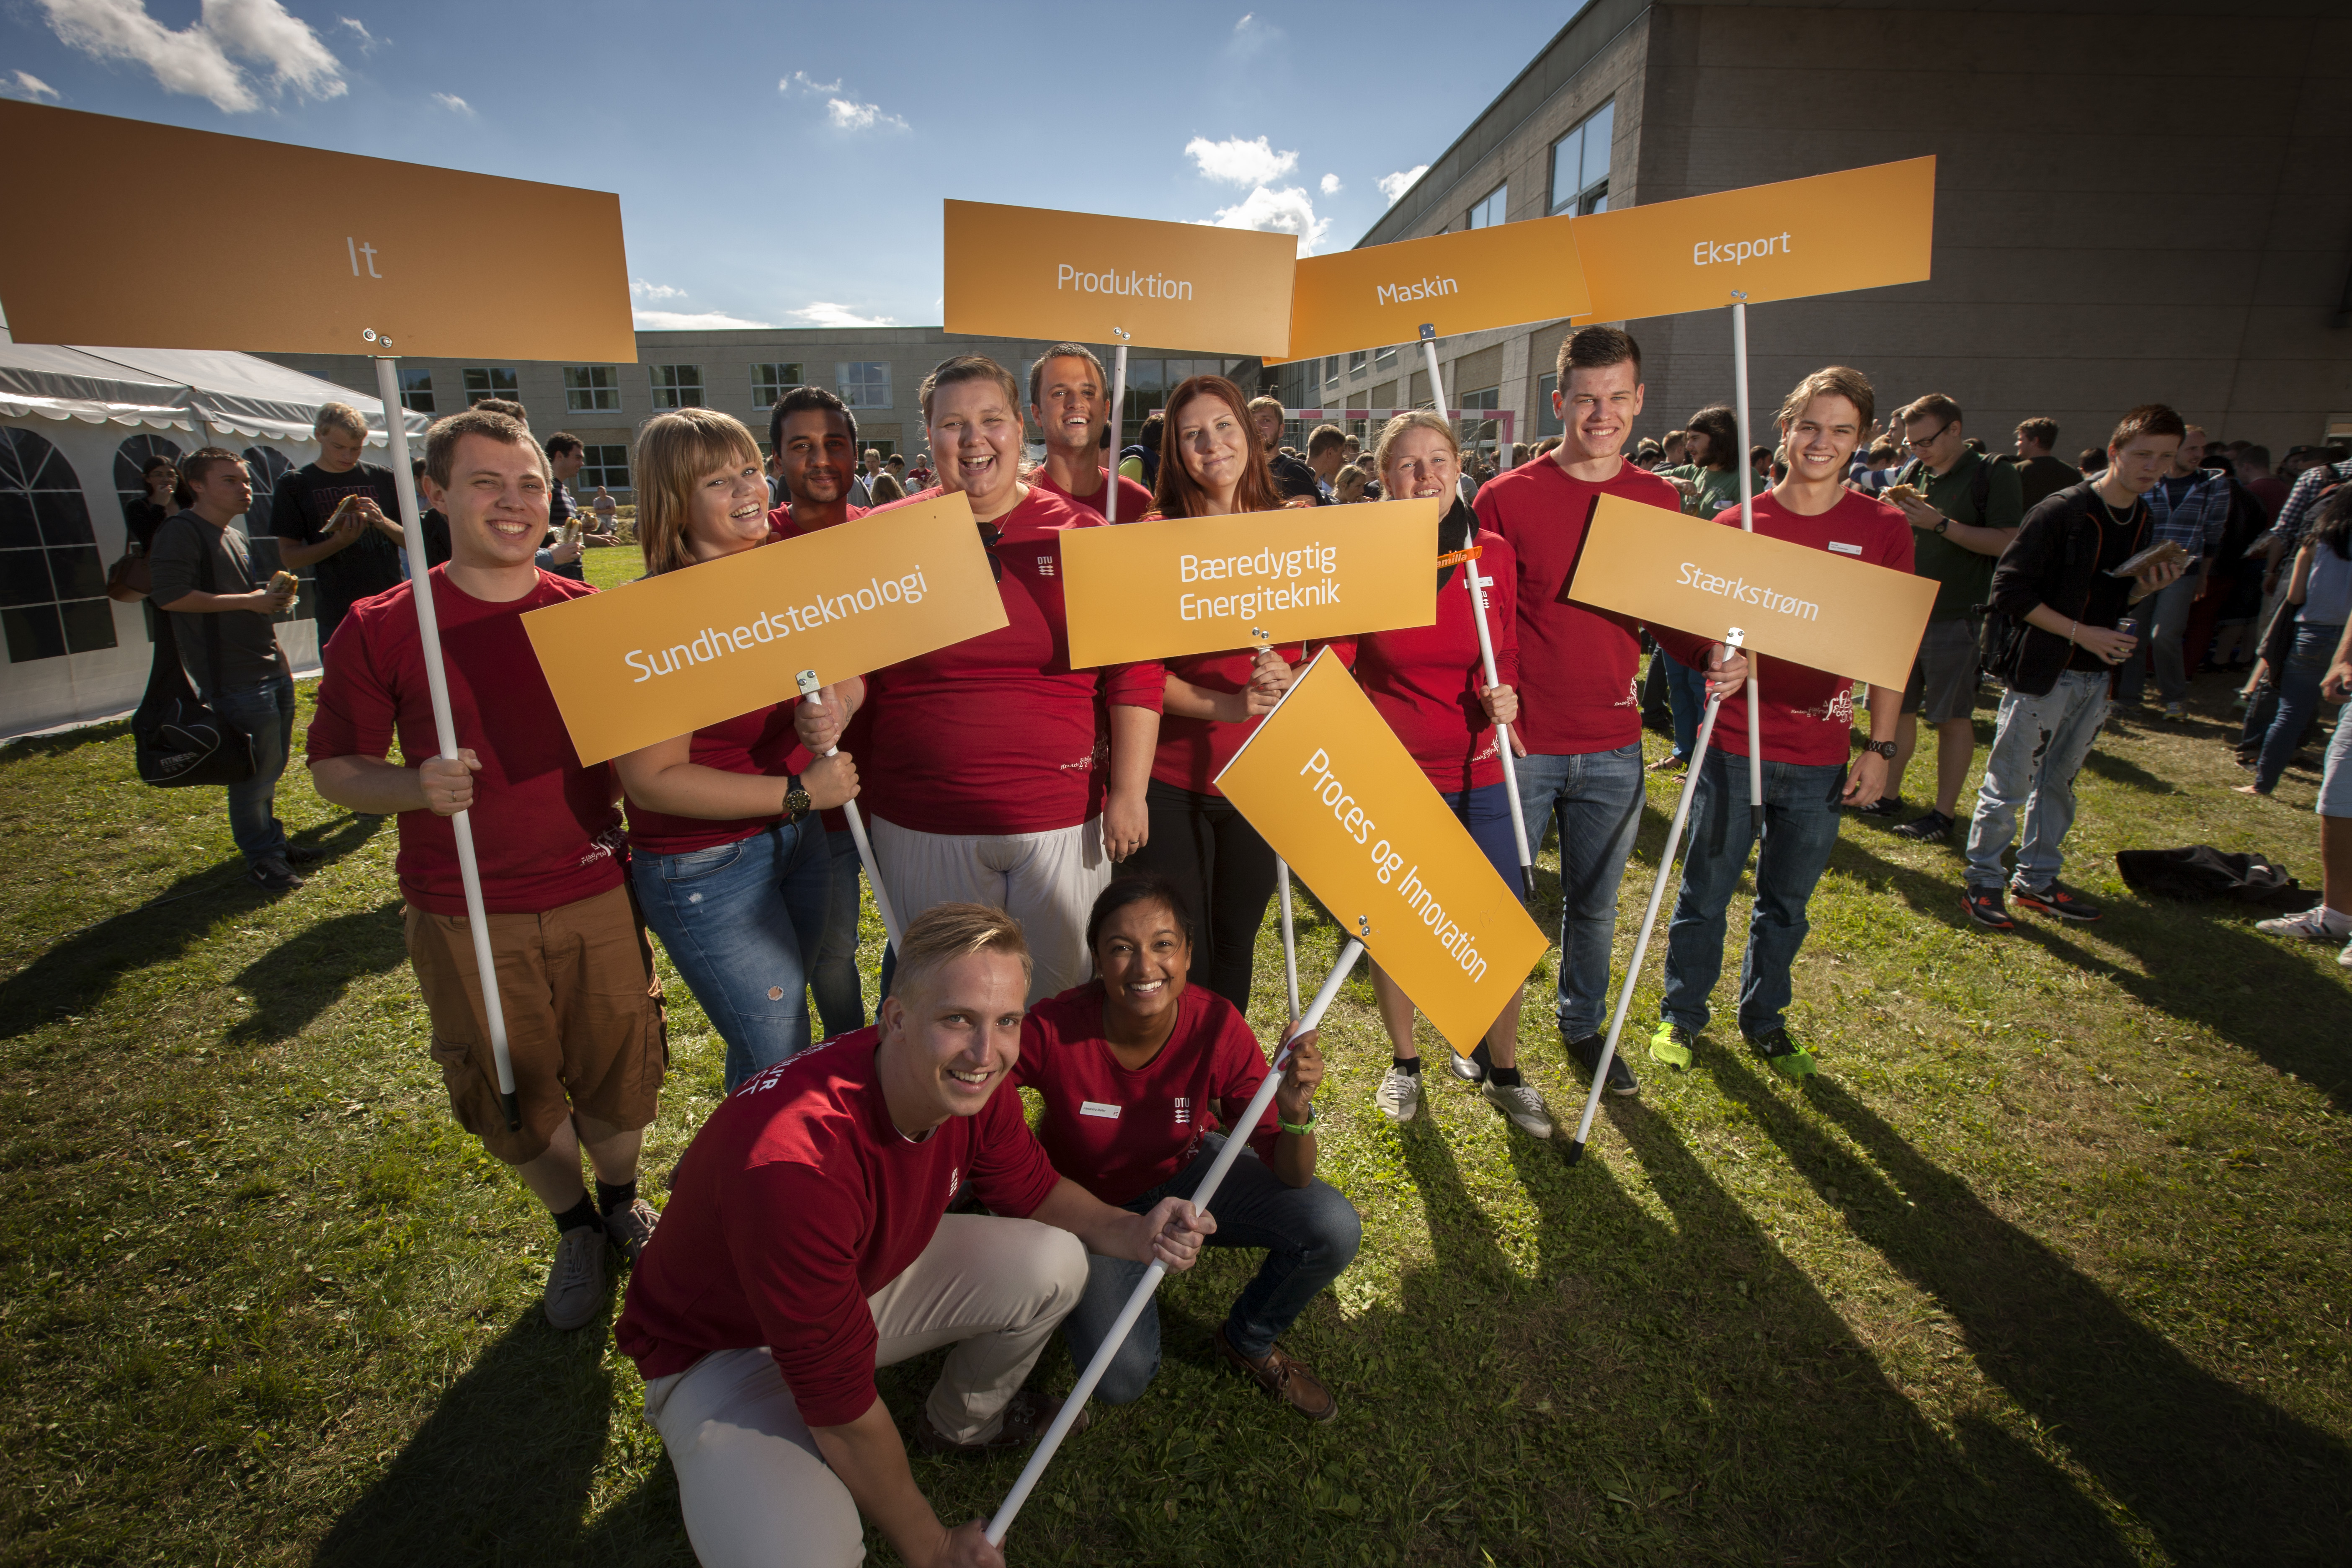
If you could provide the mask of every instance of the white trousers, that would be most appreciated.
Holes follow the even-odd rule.
[[[704,1568],[845,1568],[865,1557],[859,1512],[848,1490],[826,1464],[767,1347],[711,1352],[686,1371],[648,1382],[644,1408],[672,1459],[690,1543]],[[877,1365],[890,1365],[954,1343],[924,1409],[937,1431],[958,1441],[979,1441],[995,1434],[1006,1406],[1062,1321],[1083,1298],[1090,1272],[1084,1247],[1073,1234],[1033,1221],[953,1213],[943,1216],[930,1246],[903,1273],[867,1300],[877,1330]]]
[[[1092,971],[1083,934],[1093,902],[1111,879],[1112,865],[1104,850],[1101,817],[1066,829],[996,837],[938,835],[903,828],[878,817],[871,818],[872,842],[878,868],[902,925],[938,904],[953,901],[974,902],[1003,910],[1021,923],[1032,952],[1034,969],[1027,1000],[1032,1004],[1084,982]]]

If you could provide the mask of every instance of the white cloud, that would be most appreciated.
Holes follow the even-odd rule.
[[[466,118],[477,118],[477,112],[462,97],[446,92],[435,91],[430,95],[434,101],[446,110]]]
[[[632,279],[629,291],[634,299],[656,300],[683,299],[686,290],[673,287],[656,283],[641,279]]]
[[[908,122],[903,117],[883,110],[877,104],[858,102],[840,98],[831,98],[827,104],[829,119],[835,127],[853,132],[868,130],[877,127],[902,132],[911,130]]]
[[[815,94],[832,94],[841,91],[843,81],[837,79],[830,83],[817,83],[802,71],[795,71],[789,76],[779,79],[777,91],[788,95],[799,91]]]
[[[660,331],[709,331],[772,328],[775,323],[738,317],[723,311],[685,312],[664,310],[635,310],[633,313],[635,326],[639,330]]]
[[[60,100],[60,93],[46,82],[21,69],[14,71],[14,85],[4,89],[13,96],[19,95],[29,100],[47,99],[53,100]]]
[[[826,301],[812,301],[808,307],[785,312],[803,325],[811,327],[840,329],[895,326],[897,322],[891,318],[861,316],[848,306]]]
[[[1247,58],[1285,39],[1286,36],[1281,28],[1249,13],[1243,16],[1235,24],[1224,46],[1227,56],[1237,59]]]
[[[1343,187],[1339,176],[1335,174],[1328,173],[1320,179],[1319,185],[1321,193],[1327,196],[1335,195],[1340,192]]]
[[[1391,206],[1426,173],[1428,165],[1423,164],[1407,171],[1394,172],[1380,178],[1376,183]]]
[[[362,21],[347,16],[338,16],[340,26],[349,29],[355,35],[362,53],[372,53],[380,41],[374,37]]]
[[[1292,172],[1298,159],[1295,152],[1273,150],[1267,138],[1263,135],[1251,141],[1234,137],[1219,142],[1195,136],[1184,148],[1185,154],[1194,160],[1202,176],[1244,185],[1262,185]]]
[[[1331,220],[1316,216],[1310,195],[1302,187],[1291,186],[1277,190],[1260,184],[1235,205],[1219,210],[1213,223],[1216,226],[1291,233],[1298,237],[1298,255],[1311,255],[1329,229]]]
[[[279,0],[205,0],[199,18],[183,29],[169,29],[148,14],[143,0],[38,0],[55,34],[65,43],[100,59],[144,66],[166,91],[205,98],[226,113],[259,110],[262,102],[247,74],[230,57],[232,53],[271,68],[273,89],[289,88],[315,100],[341,96],[348,90],[334,56],[304,22],[286,12]]]

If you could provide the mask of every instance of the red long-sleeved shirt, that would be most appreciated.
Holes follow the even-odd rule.
[[[1479,693],[1486,682],[1482,655],[1463,568],[1457,565],[1437,593],[1435,622],[1431,626],[1370,632],[1358,640],[1355,671],[1359,683],[1437,790],[1448,794],[1502,783],[1498,729],[1486,718]],[[1481,529],[1471,542],[1485,552],[1477,563],[1489,579],[1487,620],[1496,661],[1498,683],[1517,689],[1521,667],[1520,644],[1507,589],[1518,575],[1515,553],[1498,535]]]

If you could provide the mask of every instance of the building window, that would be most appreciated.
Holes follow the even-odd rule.
[[[1369,355],[1367,351],[1352,351],[1347,356],[1347,369],[1351,373],[1359,372],[1364,369],[1368,362]]]
[[[1613,119],[1613,100],[1599,108],[1552,145],[1550,213],[1582,216],[1607,211]]]
[[[1465,219],[1465,229],[1475,229],[1504,223],[1507,199],[1507,185],[1498,185],[1486,196],[1470,209]]]
[[[563,374],[568,412],[618,411],[621,406],[616,367],[612,365],[564,366]]]
[[[1321,380],[1326,383],[1335,382],[1339,379],[1340,360],[1339,355],[1330,355],[1324,359],[1321,375]]]
[[[846,406],[853,409],[886,409],[891,406],[890,367],[887,362],[837,362],[836,366],[836,390]]]
[[[0,428],[0,624],[11,664],[116,647],[111,605],[105,595],[105,574],[79,479],[67,458],[37,433],[21,428]]]
[[[402,405],[408,410],[429,414],[436,412],[431,371],[427,369],[399,367],[397,374]]]
[[[803,383],[803,366],[795,363],[754,363],[750,367],[751,399],[755,407],[771,408],[787,391]]]
[[[701,367],[690,363],[650,366],[653,406],[657,409],[673,409],[705,405],[704,390]]]
[[[1392,368],[1396,364],[1397,350],[1394,344],[1379,349],[1374,354],[1373,368],[1377,370]]]
[[[592,493],[600,486],[609,490],[626,489],[630,485],[627,459],[628,454],[625,444],[583,444],[583,464],[572,484],[575,493]]]
[[[487,398],[518,400],[517,373],[509,367],[479,367],[464,369],[463,376],[468,407]]]
[[[1558,389],[1558,376],[1556,373],[1547,373],[1539,377],[1538,404],[1532,438],[1538,440],[1552,436],[1564,436],[1564,425],[1554,407],[1554,395]]]
[[[1465,411],[1492,411],[1500,407],[1498,386],[1457,393],[1456,408]]]

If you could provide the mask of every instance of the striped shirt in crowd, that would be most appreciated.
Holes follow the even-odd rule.
[[[2203,557],[2219,544],[2231,510],[2231,491],[2228,476],[2217,470],[2200,470],[2176,503],[2168,491],[2175,476],[2169,476],[2146,493],[2154,526],[2153,539],[2158,542],[2178,542],[2191,557]]]
[[[2352,479],[2352,458],[2334,464],[2312,468],[2299,476],[2271,531],[2284,539],[2289,555],[2299,548],[2322,490],[2336,483]]]

